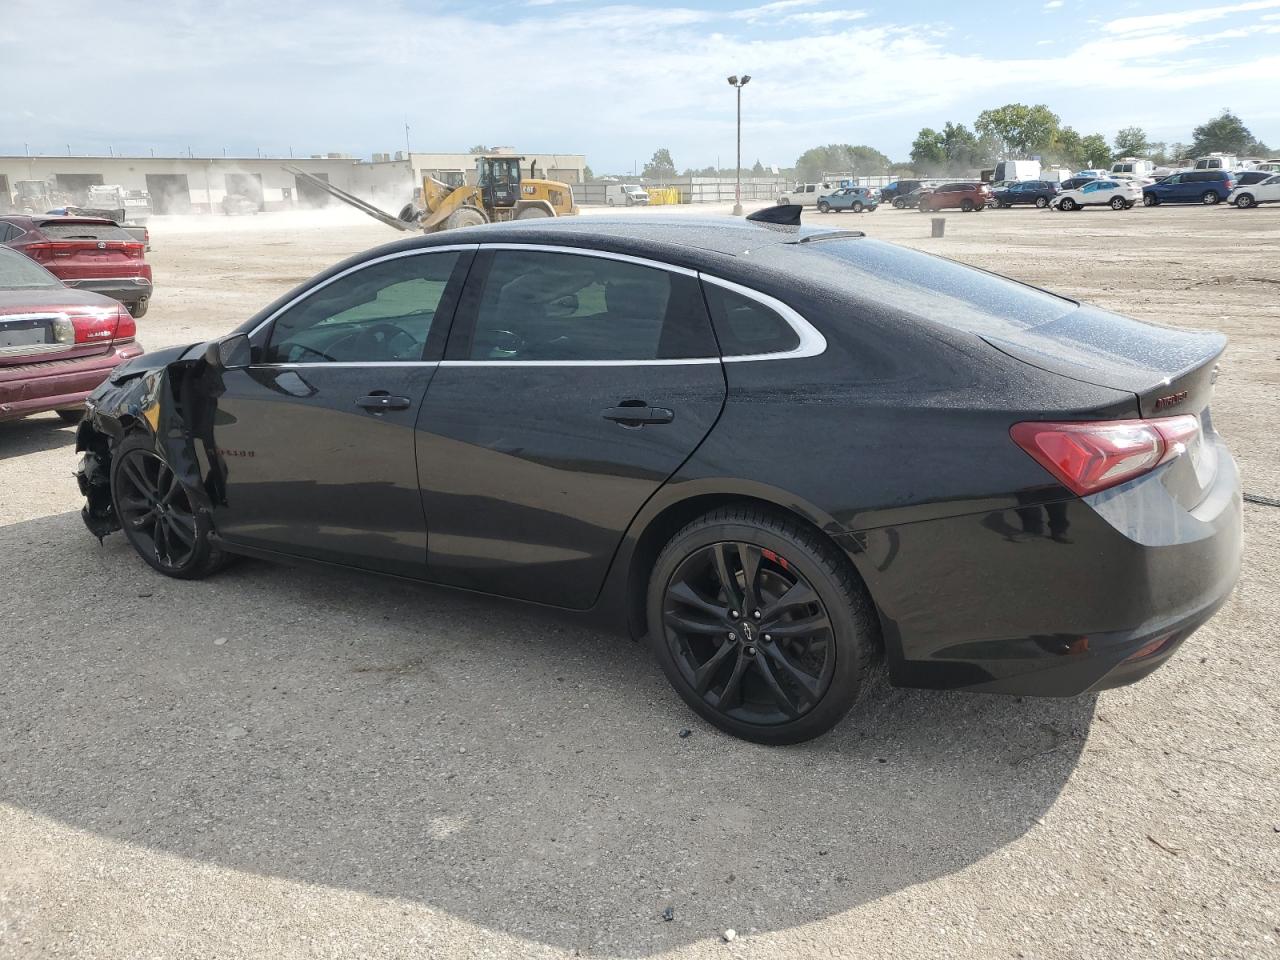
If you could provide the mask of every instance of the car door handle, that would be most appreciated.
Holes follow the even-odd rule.
[[[630,402],[624,401],[621,405],[605,409],[601,415],[604,419],[616,422],[626,426],[640,426],[648,424],[660,424],[673,422],[674,414],[672,410],[665,408],[648,406],[642,402]]]
[[[377,411],[390,410],[405,410],[411,406],[411,399],[406,397],[393,396],[385,392],[378,391],[366,396],[361,397],[356,400],[357,405],[367,410]]]

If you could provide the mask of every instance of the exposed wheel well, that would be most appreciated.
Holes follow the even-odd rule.
[[[640,537],[630,559],[626,584],[627,622],[631,635],[639,640],[647,633],[646,596],[649,580],[654,564],[664,547],[679,530],[702,515],[726,506],[753,506],[767,510],[808,527],[818,536],[829,542],[866,591],[866,585],[853,563],[829,535],[809,519],[798,513],[761,498],[732,494],[706,494],[689,498],[668,507],[651,520]],[[868,594],[874,607],[874,598]]]

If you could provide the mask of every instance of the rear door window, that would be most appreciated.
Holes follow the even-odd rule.
[[[558,252],[511,250],[494,251],[480,291],[471,329],[450,340],[448,357],[466,360],[524,362],[607,362],[710,358],[718,353],[696,277],[617,259]]]

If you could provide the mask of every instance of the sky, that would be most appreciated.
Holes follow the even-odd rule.
[[[134,0],[4,0],[0,50],[10,85],[0,105],[0,154],[182,154],[245,156],[340,151],[363,157],[406,147],[425,152],[465,151],[474,144],[509,145],[525,152],[584,153],[596,173],[629,171],[666,146],[679,168],[734,164],[735,96],[725,77],[750,74],[743,96],[743,163],[790,166],[807,147],[833,142],[864,143],[904,160],[920,127],[972,121],[982,109],[1010,102],[1045,103],[1083,135],[1141,125],[1153,140],[1189,142],[1192,127],[1230,106],[1259,138],[1280,149],[1280,0],[1208,4],[1206,0],[1102,3],[1062,0],[1000,3],[911,2],[844,4],[830,0],[720,1],[696,5],[612,3],[589,0],[490,0],[482,3],[415,0]]]

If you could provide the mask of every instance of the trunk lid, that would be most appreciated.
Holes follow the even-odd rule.
[[[1191,331],[1150,324],[1083,305],[1054,320],[1020,330],[983,334],[983,339],[1001,352],[1048,372],[1095,385],[1132,392],[1137,397],[1141,417],[1150,418],[1190,413],[1198,415],[1208,406],[1219,360],[1227,341],[1223,334],[1207,331]]]
[[[0,368],[26,365],[43,361],[66,360],[106,354],[111,350],[119,332],[121,306],[108,298],[63,289],[46,292],[0,291]]]
[[[144,257],[145,245],[113,222],[60,218],[38,224],[38,228],[45,238],[25,245],[23,251],[61,279],[71,280],[128,278],[147,274],[149,270]]]

